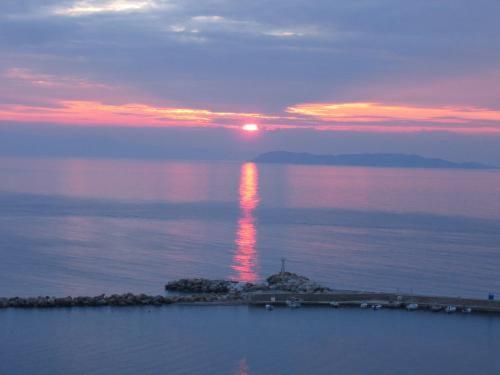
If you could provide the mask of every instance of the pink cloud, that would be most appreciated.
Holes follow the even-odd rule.
[[[286,111],[295,115],[311,116],[322,121],[339,122],[375,122],[398,121],[416,121],[427,122],[460,123],[471,121],[500,121],[500,110],[495,110],[473,107],[426,107],[406,105],[395,105],[376,103],[352,102],[354,103],[309,103],[288,107]]]
[[[79,77],[47,75],[24,68],[11,68],[3,73],[6,84],[0,92],[0,98],[4,98],[4,104],[0,106],[0,121],[29,122],[41,122],[84,125],[149,126],[200,126],[239,127],[246,122],[258,123],[259,127],[269,130],[288,128],[308,128],[325,131],[394,132],[444,131],[462,133],[500,133],[500,110],[476,106],[459,105],[451,106],[403,104],[388,101],[380,102],[361,101],[324,103],[302,103],[287,107],[280,113],[274,114],[255,112],[222,111],[208,108],[201,108],[171,103],[167,105],[149,104],[154,100],[145,100],[143,95],[137,95],[125,88],[118,88]]]
[[[136,103],[115,105],[92,101],[60,101],[57,106],[44,106],[12,105],[0,107],[0,120],[11,121],[47,122],[84,125],[95,125],[99,124],[129,126],[203,126],[214,125],[219,121],[232,121],[235,125],[247,120],[272,119],[276,117],[254,113],[244,113],[222,112],[201,109],[182,107],[160,107]]]
[[[408,105],[361,102],[352,102],[348,103],[306,103],[288,107],[285,111],[294,115],[314,118],[322,123],[321,128],[326,129],[333,127],[339,130],[339,123],[344,129],[348,123],[352,129],[369,131],[371,129],[377,131],[376,127],[387,131],[391,129],[399,131],[403,129],[410,131],[431,130],[465,132],[500,132],[500,110],[476,107],[461,106],[449,107],[416,106]],[[373,125],[359,126],[364,123]],[[396,126],[388,126],[392,124]]]
[[[257,122],[267,130],[282,128],[308,128],[326,131],[392,132],[445,131],[464,133],[500,133],[500,111],[474,107],[420,107],[405,105],[394,105],[375,103],[309,103],[288,107],[283,115],[256,113],[215,111],[210,109],[172,106],[164,107],[140,103],[108,104],[98,101],[73,100],[69,101],[56,101],[49,105],[25,105],[17,104],[0,106],[0,120],[5,121],[32,122],[43,122],[84,125],[153,126],[205,126],[238,127],[243,123],[248,121]]]
[[[79,77],[63,76],[58,76],[47,74],[38,73],[29,69],[21,68],[11,68],[4,73],[4,77],[22,82],[28,85],[41,87],[54,88],[90,89],[94,88],[103,89],[111,89],[111,86],[100,83],[90,81]]]

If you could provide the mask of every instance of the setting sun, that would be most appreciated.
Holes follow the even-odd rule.
[[[245,124],[242,126],[242,130],[249,132],[254,132],[259,131],[259,129],[258,125],[254,124]]]

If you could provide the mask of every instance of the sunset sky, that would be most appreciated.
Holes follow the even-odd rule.
[[[414,152],[426,155],[500,163],[500,2],[493,0],[424,0],[414,1],[388,0],[289,0],[285,1],[169,0],[2,0],[0,6],[0,154],[50,153],[67,148],[87,151],[93,143],[96,155],[128,153],[140,155],[155,149],[151,156],[245,157],[253,153],[275,148],[319,152]],[[236,133],[246,123],[257,124],[260,130],[252,139]]]

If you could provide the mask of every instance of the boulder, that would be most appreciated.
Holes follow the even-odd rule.
[[[269,289],[279,291],[286,291],[298,293],[319,293],[331,291],[331,289],[323,286],[317,283],[313,282],[308,278],[294,273],[288,272],[284,272],[269,276],[266,280],[269,286]]]
[[[223,280],[213,280],[201,278],[194,278],[190,279],[182,279],[170,282],[166,284],[165,289],[169,291],[174,291],[188,293],[227,293],[234,289],[238,287],[238,283],[233,281]]]

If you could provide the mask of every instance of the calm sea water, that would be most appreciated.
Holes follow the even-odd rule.
[[[0,374],[231,374],[235,375],[278,374],[476,374],[487,375],[500,373],[500,359],[497,354],[500,344],[500,319],[479,316],[435,314],[429,312],[379,311],[355,309],[339,309],[305,308],[297,310],[279,309],[269,312],[263,309],[242,307],[190,307],[171,306],[159,308],[119,308],[40,310],[21,310],[0,312],[0,347]]]
[[[65,295],[92,295],[128,291],[161,294],[166,280],[195,276],[257,281],[280,269],[280,258],[287,257],[287,268],[336,288],[392,291],[484,297],[490,292],[500,293],[500,172],[494,171],[437,170],[264,165],[218,162],[0,159],[0,296]],[[201,373],[231,374],[376,373],[403,374],[424,373],[500,373],[500,321],[489,317],[377,311],[309,309],[267,311],[244,307],[199,308],[173,306],[162,308],[22,310],[0,310],[0,374]]]
[[[278,270],[281,256],[288,259],[288,268],[337,288],[394,291],[483,297],[500,289],[500,172],[493,171],[400,169],[265,165],[213,162],[0,159],[0,296],[29,295],[73,295],[127,292],[162,293],[165,282],[180,277],[201,276],[257,281]]]

